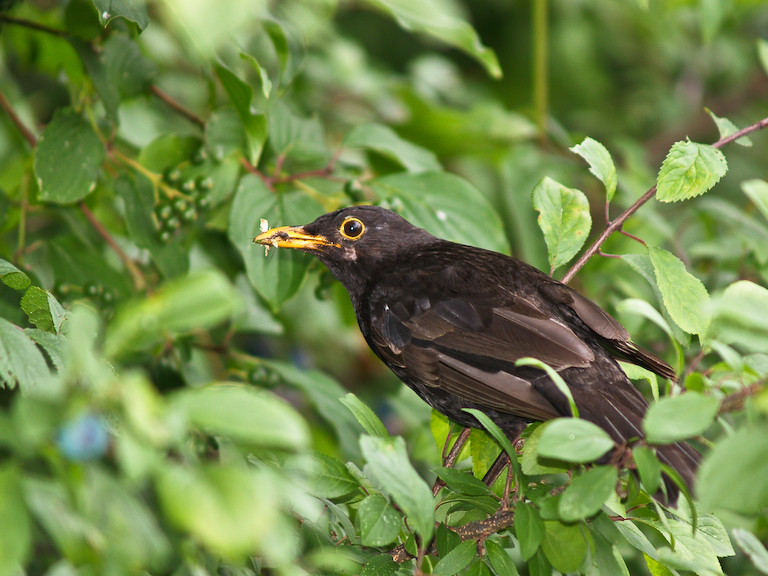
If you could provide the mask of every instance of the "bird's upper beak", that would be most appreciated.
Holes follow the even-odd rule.
[[[315,235],[309,234],[300,226],[282,226],[265,231],[254,238],[253,242],[268,246],[306,250],[315,250],[325,247],[332,246],[339,247],[339,245],[320,235]]]

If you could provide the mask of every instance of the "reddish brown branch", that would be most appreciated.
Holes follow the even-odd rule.
[[[454,466],[461,451],[469,438],[471,432],[470,428],[464,427],[460,433],[451,449],[444,458],[442,463],[443,467],[449,468]],[[438,477],[433,484],[432,491],[433,496],[436,496],[442,487],[445,486],[445,482]]]
[[[0,108],[7,114],[11,121],[24,138],[33,149],[35,147],[37,139],[33,132],[26,127],[1,90],[0,91]]]
[[[568,271],[562,279],[562,283],[568,283],[599,250],[605,241],[615,232],[621,229],[625,221],[656,194],[656,186],[654,185],[633,204],[620,215],[612,221],[598,238],[584,253]],[[762,129],[768,126],[768,117],[754,124],[740,130],[731,135],[722,138],[710,146],[718,149],[725,145],[751,133]]]
[[[115,252],[125,265],[133,279],[134,285],[137,291],[143,290],[146,286],[146,281],[142,273],[134,262],[128,256],[112,236],[90,210],[84,202],[80,204],[80,208],[86,218],[96,231]]]
[[[6,14],[0,14],[0,21],[9,24],[21,26],[32,29],[63,38],[69,38],[72,36],[65,31],[52,28],[36,22],[13,17]]]
[[[151,86],[151,92],[159,99],[175,111],[200,127],[204,127],[205,121],[200,117],[173,98],[165,92],[155,85]]]

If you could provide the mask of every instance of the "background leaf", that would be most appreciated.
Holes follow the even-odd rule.
[[[712,396],[707,396],[694,392],[688,392],[679,396],[662,398],[650,406],[643,421],[643,428],[648,442],[652,444],[666,444],[701,434],[711,425],[718,413],[720,403],[718,399]]]

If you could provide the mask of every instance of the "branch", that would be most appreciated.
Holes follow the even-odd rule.
[[[0,21],[9,24],[21,26],[43,32],[63,38],[71,38],[71,36],[68,32],[61,30],[52,28],[36,22],[13,17],[6,14],[0,14]]]
[[[155,85],[151,85],[151,92],[158,98],[181,115],[201,127],[205,127],[205,121],[200,117],[173,98],[165,92]]]
[[[722,399],[719,411],[719,414],[736,411],[743,409],[746,399],[762,391],[768,382],[768,378],[763,378],[729,395]]]
[[[656,194],[656,185],[654,185],[633,204],[628,208],[619,216],[613,220],[598,238],[565,274],[561,281],[566,284],[577,274],[590,258],[600,251],[601,246],[613,233],[621,229],[625,221]],[[762,129],[768,126],[768,118],[765,118],[758,122],[720,139],[710,146],[718,149],[731,142],[751,133]]]
[[[35,147],[37,138],[24,124],[7,99],[0,89],[0,107],[8,116],[14,125],[33,149]]]
[[[146,286],[146,281],[143,274],[134,262],[128,256],[106,229],[90,210],[84,202],[79,205],[81,210],[90,223],[99,234],[115,252],[124,264],[133,278],[134,286],[137,291],[142,291]]]

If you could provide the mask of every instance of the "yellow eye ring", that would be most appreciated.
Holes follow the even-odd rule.
[[[360,238],[365,231],[365,226],[362,221],[356,218],[349,217],[342,223],[339,229],[340,232],[343,237],[350,240],[356,240]]]

